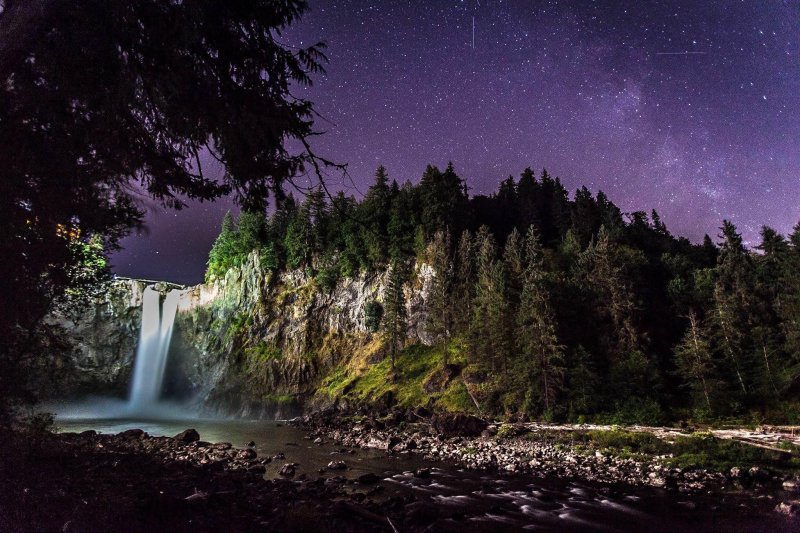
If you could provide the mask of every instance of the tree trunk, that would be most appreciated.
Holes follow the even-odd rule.
[[[762,347],[768,378],[774,393],[777,397],[778,392],[773,378],[769,361],[768,355],[765,344],[762,341]]]
[[[738,380],[743,391],[746,395],[747,390],[740,371],[738,361],[735,356],[727,330],[726,323],[723,316],[722,309],[717,305],[718,314],[720,318],[720,323],[723,335],[725,340],[728,356],[732,360]]]

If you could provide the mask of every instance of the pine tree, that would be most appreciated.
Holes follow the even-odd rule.
[[[619,256],[617,245],[612,242],[604,226],[600,226],[596,240],[581,254],[580,261],[584,277],[588,285],[601,293],[600,306],[612,320],[613,334],[616,338],[614,349],[617,358],[640,348],[640,335],[634,324],[635,303],[630,281],[625,274],[624,265]]]
[[[302,206],[293,213],[292,220],[289,222],[284,240],[284,247],[286,251],[286,262],[288,268],[293,269],[310,266],[311,262],[313,246],[313,226],[310,218],[309,205],[307,201]]]
[[[394,261],[391,266],[384,296],[384,315],[383,320],[384,330],[388,338],[390,349],[392,373],[394,373],[397,353],[405,340],[406,330],[406,302],[404,290],[404,285],[406,277],[406,267],[401,261]]]
[[[535,229],[532,225],[526,234],[525,245],[523,280],[519,309],[516,318],[516,338],[519,355],[518,364],[523,375],[527,375],[536,397],[543,399],[545,413],[551,414],[555,406],[557,396],[562,388],[564,373],[564,347],[559,344],[556,332],[556,320],[550,304],[545,278],[542,249]]]
[[[477,233],[475,246],[477,251],[476,283],[472,306],[472,318],[470,330],[471,345],[474,359],[479,366],[493,373],[500,371],[506,374],[508,370],[508,358],[510,350],[508,330],[509,322],[507,303],[505,297],[505,274],[502,262],[496,259],[496,245],[493,237],[486,226],[482,226]]]
[[[460,237],[457,248],[455,262],[455,277],[453,289],[453,310],[452,317],[455,330],[461,333],[468,333],[471,320],[472,311],[471,307],[474,296],[475,284],[475,273],[474,248],[472,235],[469,231],[465,230]]]
[[[514,308],[519,304],[520,295],[524,279],[525,266],[524,242],[518,230],[515,227],[507,238],[503,253],[503,260],[507,276],[507,292],[510,305]]]
[[[745,342],[745,333],[749,316],[749,302],[752,290],[750,260],[745,251],[742,240],[735,227],[730,221],[725,220],[721,229],[723,241],[720,251],[716,271],[717,277],[714,289],[714,302],[713,319],[716,325],[716,332],[720,349],[729,361],[739,387],[744,395],[748,392],[743,373],[743,358],[746,351]]]
[[[689,381],[691,387],[694,392],[702,395],[709,413],[712,411],[711,396],[711,379],[714,373],[715,369],[712,357],[710,344],[701,328],[699,321],[695,313],[691,312],[688,316],[689,326],[681,342],[675,349],[675,356],[678,369],[683,378]]]
[[[228,211],[223,219],[220,233],[216,239],[209,253],[208,266],[206,274],[207,280],[211,280],[224,274],[231,265],[235,255],[237,246],[237,230],[234,224],[232,214]]]
[[[783,278],[784,293],[779,311],[781,322],[785,337],[785,349],[795,364],[800,361],[800,224],[797,223],[789,237],[789,248],[783,268]]]
[[[238,255],[245,256],[254,250],[259,248],[266,241],[266,235],[267,225],[266,218],[263,212],[254,210],[245,210],[240,213],[238,221],[238,232],[236,246]]]
[[[364,224],[364,241],[366,245],[369,263],[376,266],[385,264],[388,258],[388,230],[391,202],[391,192],[388,175],[385,167],[381,165],[376,171],[374,184],[369,188],[360,207],[360,211]]]
[[[442,346],[443,360],[444,365],[448,364],[448,349],[452,325],[453,302],[452,297],[453,273],[453,263],[450,256],[450,236],[448,230],[440,230],[435,233],[433,240],[428,247],[428,255],[433,271],[433,276],[430,291],[430,303],[428,307],[428,320],[427,325],[429,334],[440,342]]]
[[[572,414],[587,414],[593,412],[598,401],[600,379],[593,363],[592,355],[580,344],[569,353],[568,365],[565,374],[568,398]]]

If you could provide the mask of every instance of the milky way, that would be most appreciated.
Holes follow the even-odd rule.
[[[397,181],[417,181],[428,162],[442,166],[451,160],[474,194],[491,193],[501,180],[528,167],[558,175],[571,191],[582,185],[605,192],[625,211],[657,209],[672,232],[697,241],[706,233],[716,236],[722,218],[732,219],[749,242],[756,243],[763,223],[786,233],[800,218],[800,1],[697,2],[542,2],[529,0],[399,1],[314,0],[302,23],[281,37],[289,45],[307,45],[322,39],[328,43],[327,76],[317,78],[313,87],[294,91],[314,101],[321,116],[316,126],[327,133],[315,141],[316,152],[349,165],[349,177],[329,176],[331,186],[359,196],[370,184],[375,168],[382,163]],[[201,279],[207,252],[230,201],[212,205],[194,206],[176,215],[153,209],[148,217],[149,233],[124,240],[125,249],[114,257],[116,273],[194,283]]]

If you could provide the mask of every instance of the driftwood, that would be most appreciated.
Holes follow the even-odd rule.
[[[710,428],[705,431],[717,438],[736,441],[745,444],[785,454],[792,455],[792,451],[779,447],[783,443],[788,443],[800,447],[800,426],[761,426],[754,430],[742,428],[724,429],[714,429]],[[593,430],[607,431],[617,428],[633,431],[650,433],[662,439],[668,439],[680,436],[690,436],[693,432],[679,428],[646,426],[635,425],[631,426],[620,426],[589,424],[557,424],[529,423],[524,425],[531,431],[544,430],[566,431]]]

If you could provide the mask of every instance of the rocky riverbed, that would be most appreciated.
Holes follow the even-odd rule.
[[[267,529],[277,531],[379,531],[390,529],[390,519],[380,506],[398,505],[390,498],[385,498],[381,504],[363,501],[374,492],[380,492],[375,474],[352,481],[341,476],[295,475],[296,463],[287,462],[282,452],[271,455],[258,455],[255,445],[237,449],[229,443],[205,443],[194,429],[188,429],[173,437],[153,437],[137,428],[113,435],[99,434],[91,430],[78,433],[17,433],[4,435],[5,449],[0,462],[0,531],[246,531]],[[274,480],[265,478],[266,465],[281,461],[283,475]]]
[[[794,504],[775,494],[742,491],[709,495],[691,483],[721,482],[722,475],[709,473],[699,482],[682,473],[663,485],[654,480],[655,464],[584,454],[528,440],[473,417],[428,417],[419,412],[392,412],[380,417],[340,417],[321,415],[295,421],[303,430],[278,423],[243,423],[198,421],[200,432],[189,429],[176,434],[175,423],[145,422],[153,436],[138,428],[108,434],[79,430],[63,433],[24,431],[4,435],[0,464],[0,531],[251,531],[482,531],[539,529],[565,531],[707,531],[793,531],[798,522],[772,510],[777,506],[792,512]],[[229,436],[231,442],[205,442],[202,435]],[[109,421],[95,421],[96,427],[111,428]],[[498,441],[496,431],[507,434]]]
[[[777,497],[786,499],[774,508],[777,512],[798,517],[800,513],[800,501],[794,491],[800,488],[798,472],[790,470],[777,471],[759,466],[742,467],[736,466],[726,470],[708,468],[670,466],[671,455],[653,455],[637,454],[632,458],[623,453],[566,443],[567,438],[553,442],[538,437],[536,424],[492,424],[471,415],[442,415],[430,417],[426,411],[412,411],[397,411],[379,416],[338,416],[329,412],[305,417],[301,423],[309,429],[311,437],[319,442],[329,439],[338,444],[359,447],[379,448],[393,454],[419,454],[428,459],[448,461],[473,470],[484,470],[546,478],[575,478],[591,482],[657,487],[684,493],[735,491],[748,490],[757,498],[784,488]],[[538,428],[544,432],[552,430]]]

